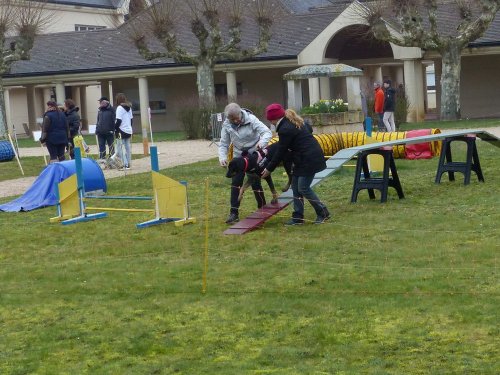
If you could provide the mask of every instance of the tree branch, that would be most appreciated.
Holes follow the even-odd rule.
[[[481,3],[482,7],[481,12],[475,20],[469,21],[460,25],[460,31],[459,35],[457,39],[459,43],[465,46],[469,43],[481,37],[488,28],[495,17],[499,9],[500,5],[500,0],[482,0]]]

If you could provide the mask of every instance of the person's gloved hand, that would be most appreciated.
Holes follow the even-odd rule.
[[[220,162],[220,166],[225,168],[228,165],[227,160],[221,160]]]

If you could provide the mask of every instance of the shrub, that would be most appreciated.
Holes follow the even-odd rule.
[[[179,101],[178,104],[179,111],[178,112],[178,118],[181,123],[186,134],[186,139],[210,139],[210,116],[212,112],[210,109],[204,108],[199,108],[198,99],[197,97],[190,97]]]
[[[403,86],[396,89],[396,105],[394,114],[395,118],[396,128],[399,129],[400,124],[403,124],[407,122],[407,118],[409,107],[409,101]]]
[[[348,109],[348,104],[343,101],[344,100],[340,99],[329,99],[321,100],[317,102],[310,106],[303,107],[301,111],[302,114],[312,114],[327,113],[331,113],[346,112]]]

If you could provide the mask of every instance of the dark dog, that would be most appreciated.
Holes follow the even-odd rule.
[[[249,154],[248,152],[244,151],[241,156],[232,159],[228,166],[226,177],[231,178],[238,173],[243,172],[247,173],[247,179],[240,189],[240,191],[238,199],[240,202],[246,189],[251,185],[254,180],[252,179],[260,179],[262,172],[278,150],[278,143],[274,143],[264,149],[260,149]],[[282,191],[286,191],[290,188],[292,175],[292,168],[293,166],[291,154],[289,151],[284,157],[283,164],[288,177],[287,183],[283,186]],[[265,178],[273,197],[271,203],[277,203],[278,193],[275,188],[271,175]]]

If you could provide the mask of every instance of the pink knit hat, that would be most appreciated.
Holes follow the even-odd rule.
[[[271,121],[273,120],[277,120],[285,116],[285,111],[283,107],[279,104],[275,103],[268,105],[265,110],[265,112],[267,120]]]

